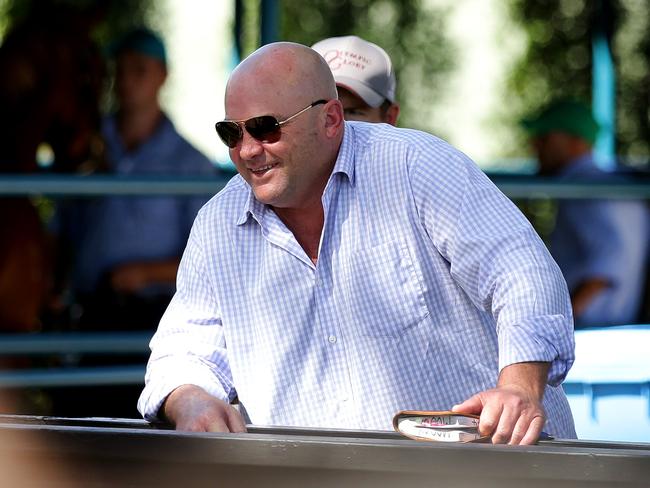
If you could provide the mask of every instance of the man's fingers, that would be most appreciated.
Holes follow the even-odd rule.
[[[243,418],[237,409],[228,404],[222,404],[214,413],[215,415],[207,425],[207,432],[224,432],[241,433],[246,432],[246,427]]]
[[[225,433],[230,432],[229,426],[227,424],[225,418],[218,417],[213,419],[206,426],[206,430],[204,431],[211,432],[220,432]]]
[[[512,437],[514,429],[517,423],[523,419],[523,423],[527,426],[528,422],[522,415],[521,411],[511,407],[505,406],[502,410],[492,437],[492,442],[495,444],[508,443]]]
[[[499,387],[494,389],[476,394],[465,401],[452,407],[452,411],[462,413],[479,414],[479,433],[483,436],[489,436],[494,444],[508,443],[513,444],[534,444],[538,439],[546,420],[543,406],[537,401],[516,388]]]
[[[480,415],[479,424],[479,433],[483,436],[492,436],[498,425],[503,409],[503,403],[486,403]]]
[[[520,443],[520,444],[525,445],[531,445],[536,443],[539,438],[546,420],[544,416],[540,414],[534,417],[530,423],[526,433]]]
[[[227,419],[230,432],[243,433],[247,431],[245,423],[243,418],[239,411],[232,407],[228,407]]]
[[[529,416],[521,415],[514,426],[510,438],[505,440],[509,444],[516,445],[520,444],[522,440],[528,431],[531,424],[531,419]]]

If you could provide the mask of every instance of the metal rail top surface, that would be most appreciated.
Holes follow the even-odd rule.
[[[94,417],[78,418],[0,414],[0,426],[38,426],[46,428],[72,428],[97,432],[158,432],[162,433],[157,435],[217,437],[242,438],[263,438],[267,436],[289,440],[295,439],[332,440],[341,442],[378,440],[389,443],[444,446],[461,445],[453,443],[417,442],[391,431],[309,428],[300,427],[247,425],[247,434],[191,433],[174,431],[171,425],[161,422],[149,422],[143,419]],[[650,443],[619,442],[570,439],[540,440],[536,446],[517,446],[521,449],[532,447],[565,447],[595,450],[641,451],[641,455],[650,457]],[[508,449],[512,446],[500,446]],[[471,444],[477,446],[481,443]]]
[[[351,431],[265,427],[250,427],[250,432],[243,434],[183,433],[154,427],[136,419],[68,419],[37,417],[3,416],[0,420],[0,462],[11,460],[2,474],[3,480],[13,475],[19,486],[25,486],[35,472],[40,478],[29,486],[184,486],[230,486],[333,487],[423,487],[466,488],[472,486],[507,488],[540,488],[647,487],[650,479],[650,446],[612,443],[584,443],[580,441],[546,441],[534,446],[515,446],[419,442],[402,437],[393,432]],[[62,466],[71,477],[54,485],[49,476],[44,483],[41,466],[48,461],[58,470]]]

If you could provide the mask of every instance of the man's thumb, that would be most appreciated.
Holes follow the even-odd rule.
[[[473,414],[480,414],[483,406],[479,395],[474,395],[468,399],[463,402],[459,404],[454,405],[451,410],[458,413]]]

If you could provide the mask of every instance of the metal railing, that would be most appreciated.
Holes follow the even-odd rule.
[[[145,356],[148,352],[148,344],[154,332],[75,332],[65,333],[46,333],[14,334],[0,334],[0,357],[28,357],[48,355],[66,357],[85,354],[119,355],[138,354]],[[51,368],[41,368],[19,369],[0,371],[0,388],[50,387],[143,384],[144,380],[145,364],[144,358],[140,364],[129,365],[84,367],[76,366],[59,366]]]
[[[143,176],[93,175],[86,176],[70,175],[1,175],[0,180],[0,195],[10,196],[27,195],[40,195],[52,197],[69,197],[78,196],[87,197],[107,195],[207,195],[215,194],[225,186],[230,177],[213,177]],[[650,199],[650,179],[644,179],[625,181],[558,181],[548,178],[532,176],[514,176],[499,174],[491,174],[490,178],[509,198],[520,199],[553,198],[562,199],[582,199],[597,198],[620,199]]]
[[[561,199],[650,199],[650,180],[622,182],[590,181],[555,181],[549,178],[535,177],[512,177],[500,175],[491,175],[492,180],[504,194],[513,199],[536,199],[540,198]]]
[[[6,174],[0,176],[0,196],[44,196],[56,198],[81,197],[92,197],[106,195],[137,195],[144,196],[167,195],[213,195],[226,185],[230,177],[207,177],[88,175],[30,175]],[[120,332],[116,333],[45,333],[18,335],[14,334],[0,334],[0,357],[19,356],[94,354],[146,354],[151,333],[139,332]],[[515,199],[576,199],[599,198],[624,199],[650,199],[650,179],[609,182],[600,181],[564,182],[533,176],[513,176],[493,173],[489,178],[509,197]],[[144,375],[144,360],[142,364],[122,366],[37,368],[26,370],[0,371],[0,387],[34,387],[124,384],[142,384]]]
[[[82,367],[58,368],[37,368],[25,370],[16,370],[8,372],[0,372],[0,388],[22,388],[37,387],[41,388],[50,387],[87,386],[122,385],[144,385],[145,365],[139,365]]]
[[[54,197],[118,195],[206,195],[215,194],[224,187],[229,178],[207,177],[149,176],[92,175],[88,176],[74,175],[23,175],[13,174],[0,176],[0,195],[14,196],[23,195],[41,195]]]
[[[117,354],[142,353],[148,351],[148,344],[154,332],[42,332],[40,333],[16,334],[0,334],[0,355],[5,356],[19,355],[68,354],[84,353],[101,354]]]

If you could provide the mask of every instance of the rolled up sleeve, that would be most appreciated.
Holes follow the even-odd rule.
[[[158,329],[150,343],[151,353],[145,377],[145,387],[138,401],[138,409],[146,420],[156,420],[159,409],[168,395],[179,386],[186,384],[199,386],[216,397],[226,401],[232,400],[236,395],[232,379],[218,305],[205,271],[206,264],[201,246],[201,237],[196,223],[193,228],[179,268],[177,280],[177,290],[160,322]]]
[[[566,283],[558,266],[531,225],[511,201],[464,155],[457,153],[445,161],[444,171],[449,174],[447,181],[454,181],[453,185],[444,185],[423,171],[412,177],[415,196],[422,221],[437,249],[450,264],[450,273],[455,281],[464,291],[475,307],[493,316],[498,340],[499,370],[515,362],[551,362],[548,383],[554,386],[561,383],[574,361],[573,320],[570,299]]]

